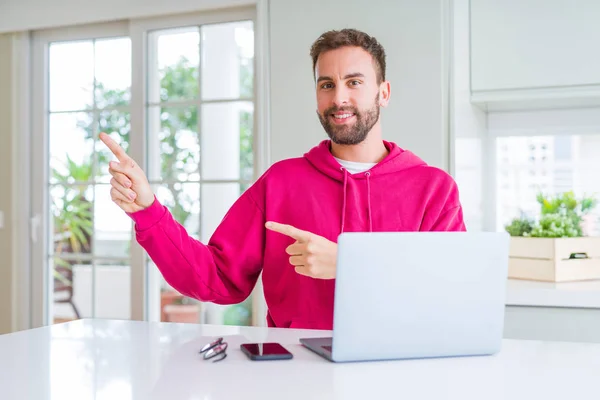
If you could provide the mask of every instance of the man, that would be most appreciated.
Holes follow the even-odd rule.
[[[143,171],[122,149],[105,134],[100,137],[120,160],[110,163],[112,198],[135,222],[136,238],[156,264],[169,284],[187,296],[220,304],[238,303],[246,299],[253,289],[261,270],[265,297],[268,308],[267,321],[269,326],[299,328],[332,329],[337,240],[339,233],[346,231],[452,231],[465,229],[456,184],[446,172],[427,165],[412,153],[382,139],[379,111],[390,101],[390,83],[385,80],[385,52],[377,40],[360,31],[346,29],[324,33],[311,47],[319,119],[329,137],[302,157],[281,161],[271,166],[233,205],[206,245],[192,238],[155,197]]]

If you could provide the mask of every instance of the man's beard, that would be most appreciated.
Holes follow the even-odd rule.
[[[326,110],[322,115],[317,111],[319,119],[322,125],[332,142],[341,145],[355,145],[364,141],[372,128],[377,123],[380,114],[379,97],[379,92],[375,99],[373,106],[369,110],[359,112],[355,107],[345,107],[339,108],[334,106]],[[353,113],[356,119],[353,125],[335,125],[330,119],[332,114],[343,111]]]

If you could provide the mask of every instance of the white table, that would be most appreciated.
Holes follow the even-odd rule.
[[[328,362],[299,345],[298,338],[324,336],[331,332],[316,331],[104,320],[81,320],[68,323],[0,336],[0,396],[1,400],[86,399],[104,400],[139,399],[175,400],[180,399],[404,399],[545,399],[600,399],[600,344],[591,344],[505,340],[501,354],[494,356],[339,364]],[[246,341],[275,341],[284,344],[294,355],[294,360],[257,362],[248,360],[239,350],[239,344]],[[216,364],[198,358],[197,352],[211,337],[227,335],[230,345],[227,358]]]

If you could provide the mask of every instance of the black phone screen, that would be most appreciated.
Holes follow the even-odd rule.
[[[291,358],[292,354],[286,349],[278,343],[247,343],[241,345],[242,350],[250,357],[253,359],[278,359]]]

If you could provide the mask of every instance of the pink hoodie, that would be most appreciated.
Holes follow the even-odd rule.
[[[295,240],[265,228],[266,221],[276,221],[315,233],[335,242],[342,231],[465,231],[457,187],[453,179],[444,171],[427,165],[413,153],[399,148],[396,144],[383,141],[389,152],[386,158],[365,173],[349,174],[330,154],[330,142],[326,139],[302,157],[280,161],[271,166],[233,205],[207,244],[203,244],[189,236],[185,230],[157,200],[148,208],[130,215],[136,225],[136,238],[156,264],[169,284],[186,296],[220,304],[233,304],[243,301],[252,292],[261,270],[265,297],[268,308],[267,321],[269,326],[297,328],[332,329],[335,280],[319,280],[296,274],[284,249]]]

